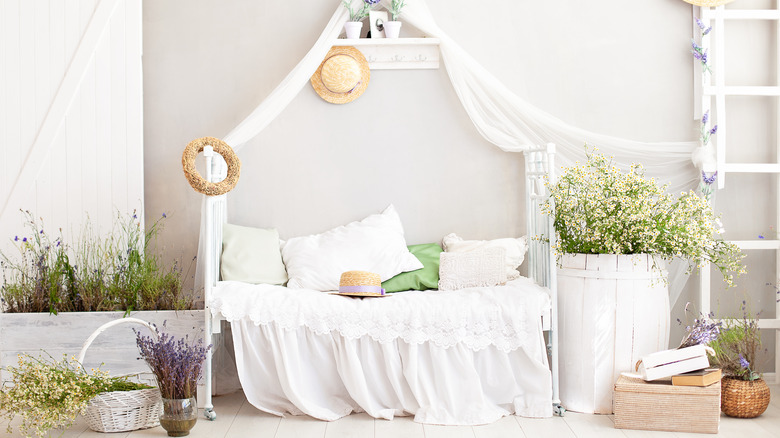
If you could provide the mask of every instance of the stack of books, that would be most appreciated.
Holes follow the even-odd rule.
[[[671,376],[672,385],[679,386],[692,386],[705,387],[720,381],[722,376],[721,370],[717,368],[709,368],[703,370],[695,371]]]

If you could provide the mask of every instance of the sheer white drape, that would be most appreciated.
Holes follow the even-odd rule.
[[[400,19],[423,31],[427,36],[441,39],[440,48],[442,59],[455,91],[476,128],[485,139],[505,151],[520,152],[531,145],[556,143],[559,163],[564,167],[584,158],[584,143],[597,146],[601,152],[614,156],[617,163],[625,165],[638,161],[644,165],[648,175],[670,184],[670,190],[677,192],[693,188],[698,181],[698,173],[691,162],[691,154],[699,141],[665,142],[644,142],[624,139],[592,132],[572,126],[530,104],[512,92],[468,54],[437,25],[424,0],[407,0]],[[258,134],[284,109],[307,83],[339,35],[349,15],[340,4],[315,44],[301,61],[258,107],[223,139],[237,151]],[[678,298],[687,277],[672,269],[670,273],[670,287],[672,304]],[[202,281],[204,265],[205,220],[202,220],[196,281]],[[390,0],[381,0],[382,6],[389,7]],[[362,0],[352,0],[356,4]]]

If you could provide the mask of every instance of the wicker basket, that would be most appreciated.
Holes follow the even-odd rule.
[[[102,393],[90,400],[85,416],[88,427],[93,431],[102,432],[124,432],[158,426],[162,408],[162,400],[158,388],[138,390],[126,391],[117,391]]]
[[[748,381],[728,377],[724,377],[722,381],[721,410],[728,416],[740,418],[754,418],[760,416],[767,408],[770,402],[770,389],[763,379]]]
[[[615,384],[614,399],[614,426],[619,429],[637,429],[644,430],[718,434],[719,428],[721,391],[719,382],[706,387],[682,386],[673,386],[670,380],[646,382],[640,378],[621,375]]]
[[[90,400],[84,415],[90,429],[99,432],[125,432],[159,426],[159,419],[162,412],[162,399],[158,388],[125,391],[115,391],[102,393]],[[156,328],[147,322],[136,318],[124,318],[108,322],[97,329],[85,342],[78,357],[79,363],[83,363],[87,349],[98,335],[110,327],[124,323],[134,323],[146,326],[157,336]]]

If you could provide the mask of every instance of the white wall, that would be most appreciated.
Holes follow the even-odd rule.
[[[377,211],[392,202],[398,207],[410,243],[434,242],[453,230],[467,238],[513,237],[523,233],[522,157],[500,152],[477,134],[456,98],[443,67],[438,70],[410,71],[374,71],[367,91],[355,102],[340,106],[325,103],[307,85],[281,116],[241,153],[242,178],[230,197],[232,222],[278,228],[283,238],[319,232]],[[692,7],[680,0],[629,2],[624,0],[574,1],[487,0],[479,2],[428,0],[429,6],[444,30],[518,95],[570,123],[593,131],[645,141],[696,140],[698,124],[693,118],[693,73],[689,45],[692,29]],[[185,183],[180,164],[181,151],[190,140],[203,136],[223,136],[252,110],[306,54],[339,2],[282,2],[247,0],[168,0],[144,2],[145,153],[147,214],[153,218],[163,211],[171,213],[166,236],[174,249],[171,255],[195,255],[200,197]],[[681,301],[696,299],[690,287]],[[672,318],[683,317],[679,305]],[[680,339],[679,327],[672,339]]]
[[[109,230],[117,211],[124,213],[143,206],[143,158],[141,36],[141,4],[139,0],[114,0],[48,1],[3,0],[0,4],[0,231],[0,248],[10,248],[9,237],[27,235],[19,209],[30,210],[35,218],[42,217],[53,241],[60,227],[66,237],[72,229],[78,232],[88,213],[97,229]]]

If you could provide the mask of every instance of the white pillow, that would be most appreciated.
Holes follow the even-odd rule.
[[[498,246],[479,250],[458,253],[448,252],[442,252],[440,256],[439,285],[439,290],[452,290],[473,287],[493,286],[507,283],[507,273],[505,267],[506,250]]]
[[[374,214],[362,220],[338,227],[321,234],[292,238],[286,241],[282,248],[282,255],[289,278],[287,286],[291,288],[303,288],[324,291],[338,290],[340,276],[344,271],[359,270],[377,273],[384,281],[398,274],[423,268],[423,264],[407,249],[403,228],[399,217],[392,204],[380,214]]]
[[[465,240],[453,233],[446,235],[442,240],[442,246],[446,252],[461,253],[497,247],[504,248],[506,252],[505,264],[506,268],[507,280],[513,280],[519,277],[520,275],[517,269],[523,262],[524,256],[528,249],[527,240],[526,236],[518,238],[504,238],[486,241],[472,240]]]
[[[280,253],[280,243],[277,230],[246,227],[229,224],[223,224],[223,238],[220,268],[222,280],[229,281],[239,281],[256,284],[260,283],[282,285],[287,281],[287,277]]]

